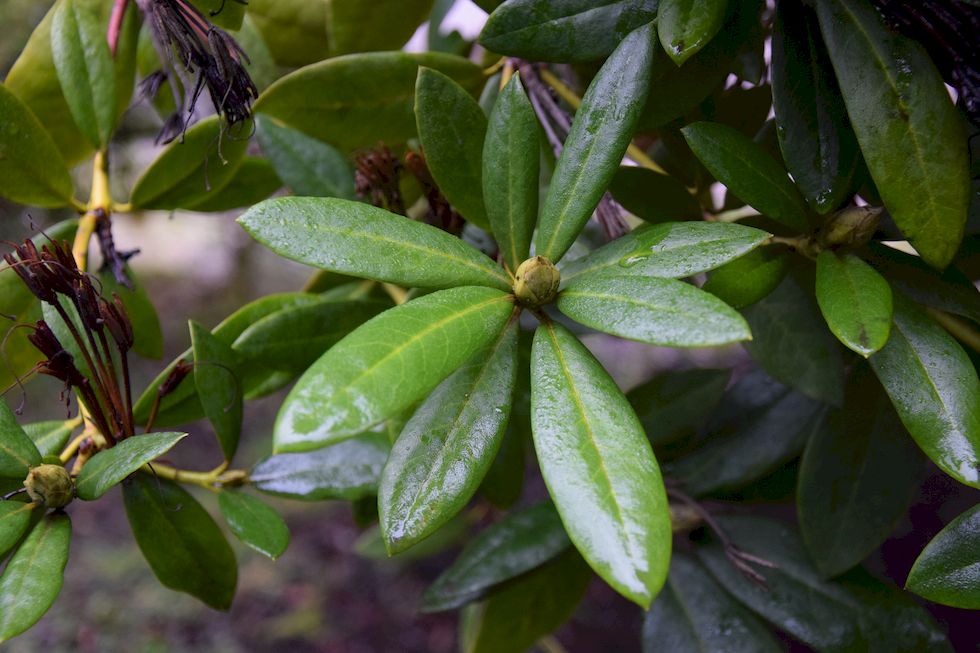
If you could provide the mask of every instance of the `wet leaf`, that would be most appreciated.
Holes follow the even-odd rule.
[[[946,605],[973,610],[980,609],[980,559],[976,545],[980,531],[980,504],[966,511],[946,526],[929,544],[918,557],[909,575],[906,585],[908,589],[929,600]]]
[[[284,553],[290,541],[290,533],[284,521],[276,511],[261,501],[242,492],[231,490],[225,490],[219,493],[219,507],[231,531],[238,539],[251,548],[274,560]]]
[[[41,457],[37,448],[19,425],[15,416],[8,406],[5,400],[0,399],[0,478],[10,478],[22,480],[26,477],[30,467],[41,465]]]
[[[110,489],[144,466],[168,451],[187,435],[187,433],[151,433],[127,438],[111,448],[101,451],[86,462],[76,481],[77,496],[84,500],[94,500],[100,498]]]
[[[819,255],[817,262],[816,291],[817,301],[830,329],[844,345],[866,358],[882,348],[887,342],[891,327],[892,305],[892,293],[887,281],[864,261],[850,254],[838,255],[826,250]]]
[[[710,273],[702,289],[715,295],[733,307],[740,309],[750,305],[766,297],[780,285],[787,270],[788,260],[787,253],[763,246],[748,253],[719,267]]]
[[[657,23],[660,40],[664,49],[674,62],[679,66],[709,43],[722,27],[726,13],[727,0],[660,0]]]

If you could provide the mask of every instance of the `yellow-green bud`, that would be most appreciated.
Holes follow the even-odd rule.
[[[560,275],[558,270],[552,262],[546,258],[537,256],[522,262],[517,269],[515,276],[514,293],[519,302],[527,307],[534,308],[549,303],[555,299],[560,283]]]
[[[62,465],[48,464],[44,464],[31,468],[24,484],[28,494],[33,501],[48,508],[61,508],[67,505],[73,500],[75,492],[75,486],[67,470]]]
[[[821,244],[826,247],[849,247],[863,245],[871,239],[878,226],[882,212],[882,208],[852,206],[841,210],[831,217],[821,234]]]

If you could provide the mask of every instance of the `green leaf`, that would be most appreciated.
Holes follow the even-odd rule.
[[[894,296],[894,322],[889,340],[883,349],[871,357],[871,365],[888,394],[904,424],[921,449],[946,473],[963,483],[980,488],[980,382],[972,362],[959,344],[919,308],[900,294]]]
[[[4,501],[0,500],[0,561],[4,558],[6,553],[16,544],[27,530],[31,520],[31,514],[35,507],[34,504],[8,500]]]
[[[330,0],[327,5],[327,32],[332,56],[350,53],[401,49],[409,40],[418,28],[428,17],[433,5],[433,0],[377,0],[367,3],[360,0]]]
[[[493,11],[480,36],[480,44],[495,53],[536,61],[573,62],[587,62],[599,60],[609,54],[634,30],[654,20],[657,16],[658,0],[568,0],[556,3],[551,0],[511,0]]]
[[[660,41],[669,56],[679,66],[709,43],[722,27],[726,14],[727,0],[662,0],[659,5],[657,22]]]
[[[627,395],[651,443],[655,447],[674,442],[691,433],[700,426],[721,399],[732,372],[726,369],[691,369],[679,371],[665,371],[646,383],[631,390]]]
[[[223,212],[255,204],[267,198],[281,188],[283,184],[272,165],[264,158],[245,156],[229,181],[220,189],[201,200],[185,207],[186,210],[201,212]]]
[[[540,216],[535,244],[537,254],[556,263],[572,244],[592,214],[616,173],[629,145],[650,86],[650,76],[656,37],[654,24],[650,23],[631,32],[605,62],[585,93],[558,161]]]
[[[239,30],[245,17],[246,3],[241,3],[234,0],[190,0],[212,23],[228,30]]]
[[[233,552],[218,526],[204,508],[182,487],[166,479],[155,478],[147,474],[138,474],[123,485],[123,496],[128,519],[139,548],[157,577],[163,585],[174,590],[191,594],[213,608],[228,611],[232,602],[237,582],[237,563]]]
[[[358,434],[403,410],[425,396],[466,360],[485,347],[502,331],[514,309],[510,296],[494,289],[475,287],[464,287],[433,293],[394,308],[374,318],[349,335],[320,358],[299,380],[281,407],[274,430],[274,449],[277,453],[314,449]]]
[[[68,204],[73,194],[73,184],[67,167],[54,143],[42,125],[26,105],[21,102],[5,85],[0,84],[0,196],[18,203],[44,207],[59,207]]]
[[[564,289],[558,297],[557,306],[562,313],[582,324],[606,333],[651,344],[676,347],[697,347],[716,346],[751,339],[748,324],[736,311],[716,297],[682,281],[647,277],[617,276],[606,274],[580,277]]]
[[[52,49],[54,65],[72,116],[79,129],[96,149],[104,148],[111,138],[116,118],[116,93],[113,63],[106,36],[107,24],[102,22],[102,12],[97,4],[73,0],[60,0],[55,11],[51,29]]]
[[[487,217],[506,264],[514,271],[528,256],[537,215],[539,195],[540,129],[535,112],[524,90],[519,74],[514,74],[493,105],[483,151],[482,172],[482,186]]]
[[[536,331],[532,353],[532,386],[531,404],[533,437],[542,474],[570,538],[595,571],[621,594],[647,609],[666,578],[671,546],[671,526],[663,482],[650,445],[632,408],[601,365],[570,332],[556,324],[545,324]]]
[[[124,269],[125,273],[133,288],[128,288],[117,282],[111,271],[105,268],[101,269],[98,274],[101,285],[101,294],[110,300],[114,294],[118,295],[132,324],[134,336],[134,351],[145,358],[158,359],[162,358],[164,349],[163,335],[159,316],[145,288],[128,264]]]
[[[310,452],[278,454],[259,462],[253,469],[249,476],[250,481],[262,492],[287,498],[314,501],[333,499],[355,500],[376,495],[382,470],[389,455],[390,445],[385,436],[372,434],[358,437]]]
[[[39,422],[23,425],[23,430],[33,442],[42,458],[49,456],[57,456],[65,446],[74,430],[82,423],[74,419],[64,421],[59,420]]]
[[[416,88],[415,110],[418,132],[427,165],[440,191],[465,219],[484,229],[489,229],[482,188],[482,163],[484,142],[487,131],[487,119],[479,105],[466,90],[447,76],[433,69],[422,67],[419,72]]]
[[[275,118],[287,125],[347,152],[360,147],[373,147],[382,142],[389,146],[403,143],[416,135],[416,123],[413,111],[418,66],[433,68],[449,76],[465,88],[475,92],[484,84],[481,68],[464,58],[442,53],[373,52],[340,57],[302,68],[282,78],[267,89],[254,104],[255,111]]]
[[[242,427],[243,415],[243,387],[238,356],[232,349],[202,326],[192,320],[189,325],[194,357],[194,381],[205,415],[213,427],[226,461],[231,461],[237,449]]]
[[[276,62],[283,66],[304,66],[329,57],[329,46],[326,29],[329,0],[248,0],[248,16],[254,21]]]
[[[748,204],[768,217],[794,230],[805,231],[808,227],[805,203],[779,162],[772,158],[761,146],[733,128],[717,123],[697,122],[684,127],[681,131],[690,147],[712,175]]]
[[[923,473],[923,458],[903,428],[888,400],[865,365],[849,378],[843,409],[832,412],[825,428],[817,430],[806,447],[800,469],[797,496],[797,510],[801,531],[811,557],[824,576],[835,576],[855,566],[884,541],[900,519],[905,516]]]
[[[412,287],[443,288],[467,285],[489,286],[502,289],[510,289],[509,277],[492,260],[464,242],[442,230],[366,204],[331,198],[278,198],[261,203],[239,218],[239,222],[254,238],[282,256],[327,270]]]
[[[64,570],[68,560],[71,532],[70,518],[65,514],[52,513],[39,522],[17,549],[0,577],[0,644],[26,631],[38,621],[54,603],[62,587]]]
[[[558,514],[549,502],[543,502],[521,511],[509,513],[501,520],[482,531],[460,554],[450,567],[442,573],[423,595],[422,610],[428,612],[444,611],[459,608],[480,598],[497,585],[521,575],[546,563],[571,546]]]
[[[927,546],[915,561],[906,584],[907,589],[931,601],[960,608],[975,610],[980,609],[980,558],[976,544],[980,535],[980,504],[963,513],[945,527]]]
[[[585,593],[592,578],[589,568],[576,551],[567,551],[562,555],[512,582],[490,596],[484,605],[475,607],[476,615],[461,649],[466,653],[514,653],[530,649],[537,640],[555,630],[570,617]]]
[[[231,531],[238,539],[251,548],[274,560],[278,558],[285,552],[290,540],[290,533],[284,521],[276,511],[258,499],[239,491],[226,490],[219,493],[219,507]]]
[[[212,116],[201,121],[188,130],[183,140],[178,139],[168,145],[137,181],[132,191],[131,202],[136,209],[173,210],[203,202],[217,192],[234,177],[245,155],[248,145],[248,138],[225,131],[223,122],[218,116]],[[241,134],[247,134],[249,124],[245,125]]]
[[[936,68],[921,45],[889,28],[875,8],[854,0],[835,0],[817,4],[818,16],[851,121],[870,173],[892,218],[927,263],[940,268],[948,264],[956,252],[962,237],[971,193],[966,130]]]
[[[615,200],[631,213],[647,222],[654,223],[701,219],[702,210],[697,200],[679,179],[636,166],[621,166],[612,181],[609,190]]]
[[[721,266],[753,250],[769,238],[769,234],[761,230],[736,224],[700,222],[681,222],[645,226],[628,233],[563,267],[561,271],[563,280],[566,284],[580,275],[594,276],[601,272],[610,274],[649,277],[681,278]]]
[[[818,257],[816,271],[816,298],[829,328],[845,346],[867,358],[886,344],[891,328],[892,304],[892,293],[887,281],[870,266],[859,258],[849,254],[838,255],[825,249]]]
[[[856,139],[849,123],[840,90],[833,74],[829,54],[821,36],[814,11],[801,3],[783,1],[777,5],[772,40],[772,98],[780,148],[787,167],[812,210],[823,215],[839,207],[847,199],[859,154]]]
[[[144,466],[168,451],[187,435],[186,433],[151,433],[127,438],[113,447],[99,452],[86,463],[76,481],[76,492],[78,497],[84,500],[94,500],[100,498],[110,489]]]
[[[355,198],[354,175],[347,158],[334,148],[278,121],[267,116],[258,116],[257,138],[264,154],[272,164],[281,180],[298,196],[323,197]]]
[[[770,247],[760,247],[742,256],[719,267],[708,275],[702,289],[715,295],[735,308],[741,309],[763,299],[779,286],[785,276],[788,265],[788,258],[785,253]]]
[[[415,412],[398,437],[383,471],[379,491],[379,521],[387,550],[394,555],[431,535],[463,508],[475,494],[500,447],[510,414],[517,371],[518,321],[513,320],[490,347],[479,352],[438,386]]]
[[[678,552],[673,555],[667,584],[646,616],[643,625],[643,653],[666,651],[673,653],[698,653],[702,651],[724,651],[728,653],[776,653],[784,650],[766,627],[721,588],[697,561],[685,554]]]
[[[10,478],[23,480],[31,467],[41,464],[41,457],[37,448],[18,423],[14,414],[4,400],[0,399],[0,478]]]
[[[745,345],[753,359],[773,377],[810,397],[838,406],[842,402],[843,367],[839,345],[826,327],[815,302],[792,276],[787,276],[771,294],[745,309],[743,313],[751,328],[753,340]]]
[[[285,309],[264,317],[245,330],[234,343],[234,349],[251,362],[257,362],[266,367],[299,375],[331,347],[366,321],[390,307],[390,302],[370,298],[356,301],[337,301],[331,299]]]

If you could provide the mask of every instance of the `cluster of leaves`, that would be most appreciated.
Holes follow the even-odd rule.
[[[238,220],[252,237],[279,255],[320,269],[303,291],[262,297],[211,329],[190,322],[191,348],[165,368],[132,405],[132,419],[146,431],[112,445],[75,421],[20,426],[0,404],[0,490],[14,490],[43,463],[66,466],[80,449],[72,474],[76,497],[93,501],[119,483],[136,540],[160,582],[223,609],[233,600],[238,566],[220,527],[183,485],[210,487],[232,534],[273,559],[285,551],[289,533],[277,513],[241,487],[295,500],[348,500],[388,555],[411,557],[455,543],[467,529],[474,500],[508,510],[520,500],[525,472],[542,476],[550,500],[510,511],[475,536],[423,597],[423,610],[461,609],[461,643],[465,651],[522,651],[569,619],[594,574],[648,612],[642,637],[647,650],[781,650],[773,628],[817,650],[949,651],[945,635],[910,596],[858,568],[904,517],[929,461],[963,485],[980,489],[980,383],[977,376],[980,220],[968,135],[977,129],[953,102],[933,61],[918,42],[896,31],[868,0],[780,0],[772,13],[761,0],[514,0],[478,3],[491,13],[480,37],[488,69],[463,56],[473,44],[438,31],[452,1],[265,0],[193,2],[239,39],[260,96],[254,104],[257,151],[241,131],[229,137],[220,116],[203,119],[163,150],[137,180],[124,206],[94,192],[89,203],[75,199],[70,168],[96,152],[96,171],[131,96],[135,77],[161,68],[152,33],[128,10],[110,48],[108,0],[57,0],[0,88],[0,196],[28,205],[114,212],[153,210],[225,211],[252,205]],[[0,579],[0,642],[29,628],[54,603],[68,556],[70,520],[32,497],[0,501],[0,555],[10,555]],[[743,342],[752,369],[667,371],[625,394],[578,337],[597,333],[666,347],[712,347]],[[908,588],[928,601],[979,609],[978,506],[949,523],[921,554],[907,579]],[[246,402],[293,384],[272,430],[273,455],[246,470],[233,470]],[[185,436],[157,431],[208,418],[225,459],[213,472],[189,472],[153,462]],[[163,348],[154,307],[138,284],[126,290],[108,273],[105,290],[119,293],[134,325],[137,353],[157,358]],[[45,313],[11,272],[0,272],[0,310],[25,323]],[[752,515],[738,500],[795,498],[798,527]],[[18,331],[10,331],[5,386],[29,370],[37,358]],[[396,52],[426,18],[431,53]],[[47,230],[53,239],[91,234],[73,221]],[[441,202],[467,225],[461,231],[433,218]],[[700,501],[730,499],[734,515],[714,516]],[[155,107],[166,117],[179,103],[153,87]],[[363,155],[382,142],[385,156]]]

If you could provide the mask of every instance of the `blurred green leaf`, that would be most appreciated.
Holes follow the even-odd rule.
[[[74,419],[64,421],[60,420],[39,422],[24,424],[22,428],[37,448],[42,458],[49,456],[57,456],[65,446],[74,430],[79,427],[81,421]]]
[[[634,166],[621,166],[612,181],[609,190],[615,200],[631,213],[648,222],[653,223],[701,219],[702,211],[696,198],[688,191],[683,182],[669,176],[658,173],[648,169]]]
[[[216,25],[228,30],[236,30],[241,27],[245,14],[247,2],[240,2],[236,0],[190,0],[192,4],[196,6],[206,18]]]
[[[258,116],[257,139],[264,153],[275,169],[279,177],[297,196],[324,197],[355,198],[354,175],[350,164],[344,156],[334,148],[303,133],[266,116]]]
[[[327,4],[327,34],[330,45],[331,57],[349,53],[401,49],[430,14],[434,0],[374,0],[368,3],[361,0],[330,0]]]
[[[19,425],[15,416],[8,406],[5,400],[0,399],[0,478],[8,478],[23,480],[27,475],[29,468],[41,464],[41,457],[37,448]]]
[[[101,295],[111,302],[114,294],[118,295],[132,324],[134,336],[134,351],[145,358],[154,359],[162,359],[164,348],[163,335],[159,316],[153,303],[139,279],[128,265],[124,269],[126,276],[133,288],[128,288],[117,282],[111,270],[104,267],[99,270],[98,276],[101,283]]]
[[[732,372],[726,369],[690,369],[678,371],[668,370],[659,374],[648,382],[631,390],[627,397],[637,414],[649,440],[654,447],[671,443],[694,432],[704,421],[721,399]]]
[[[197,202],[188,205],[183,209],[200,212],[223,212],[255,204],[269,197],[284,185],[272,165],[265,158],[245,156],[229,181],[220,189]]]
[[[659,37],[664,49],[674,61],[679,66],[707,45],[722,27],[726,13],[727,0],[660,0],[657,21]]]
[[[934,538],[918,557],[910,572],[906,585],[908,589],[931,601],[960,608],[975,610],[980,609],[980,558],[976,545],[980,532],[980,504],[966,511],[950,523]]]
[[[258,499],[239,491],[225,490],[219,493],[219,507],[231,531],[238,539],[251,548],[274,560],[278,558],[285,552],[290,540],[290,533],[284,521],[276,511]]]
[[[254,21],[276,62],[283,66],[303,66],[317,62],[330,56],[326,22],[328,13],[329,0],[249,0],[247,10],[249,17]]]
[[[715,295],[733,307],[740,309],[750,305],[768,296],[782,281],[787,269],[788,261],[786,253],[770,247],[760,247],[719,267],[710,273],[702,289]]]
[[[100,451],[87,461],[78,476],[76,483],[77,496],[81,499],[89,501],[100,498],[110,489],[144,466],[168,451],[187,435],[187,433],[152,433],[130,437],[123,440],[111,448]]]
[[[195,386],[205,414],[215,431],[216,436],[226,461],[232,460],[238,447],[243,421],[243,387],[240,361],[234,350],[193,319],[189,324],[193,355],[194,367],[193,373]]]

